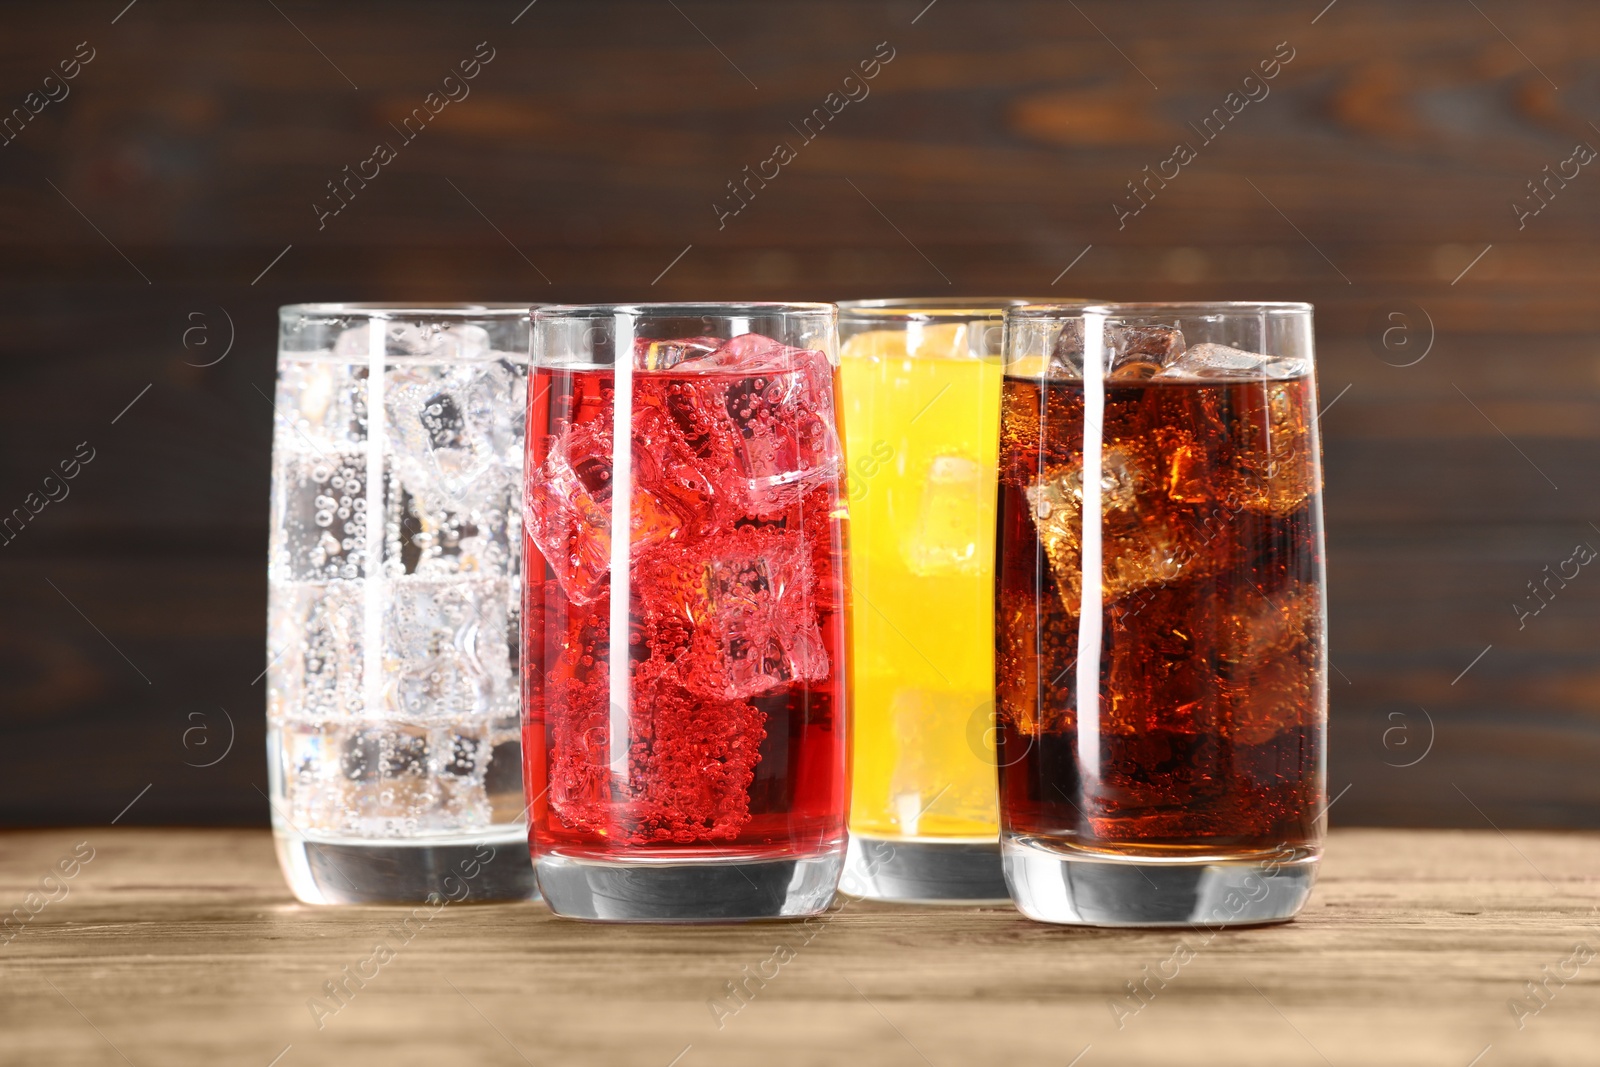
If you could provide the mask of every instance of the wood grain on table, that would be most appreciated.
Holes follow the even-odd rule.
[[[1320,883],[1303,917],[1290,925],[1240,930],[1115,931],[1041,926],[1005,909],[901,907],[844,900],[824,921],[703,927],[601,926],[555,919],[542,905],[450,905],[412,920],[409,940],[393,933],[410,908],[314,908],[294,903],[283,885],[266,831],[89,828],[0,834],[0,902],[29,916],[0,935],[0,1064],[243,1065],[517,1063],[697,1067],[708,1064],[1066,1065],[1133,1064],[1435,1064],[1449,1067],[1596,1063],[1600,1050],[1600,834],[1353,830],[1333,833]],[[350,967],[371,976],[339,1001],[325,995]],[[74,877],[41,885],[47,874],[77,857]],[[1540,999],[1530,999],[1526,982],[1545,983]],[[746,985],[743,1003],[729,995],[730,983]],[[395,952],[372,964],[379,941]]]

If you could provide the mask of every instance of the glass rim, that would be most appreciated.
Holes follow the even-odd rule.
[[[1069,300],[1043,301],[1029,297],[993,296],[956,297],[941,296],[924,298],[878,298],[837,302],[841,321],[864,322],[876,321],[933,323],[964,322],[976,319],[1002,318],[1009,309],[1028,306],[1075,306],[1094,302]]]
[[[411,304],[382,302],[311,302],[279,306],[280,319],[294,315],[307,316],[379,318],[409,316],[456,319],[525,317],[540,304],[533,303],[493,302],[432,302]]]
[[[693,301],[685,302],[607,303],[575,304],[548,304],[531,307],[533,322],[603,318],[625,315],[640,317],[692,317],[709,315],[735,317],[763,314],[837,314],[837,305],[829,302],[733,301]]]
[[[1112,317],[1134,314],[1139,315],[1172,313],[1180,316],[1221,315],[1274,315],[1291,316],[1312,314],[1315,308],[1310,302],[1287,301],[1173,301],[1167,302],[1096,302],[1077,304],[1065,302],[1030,305],[1008,309],[1007,317],[1039,319],[1097,314]]]

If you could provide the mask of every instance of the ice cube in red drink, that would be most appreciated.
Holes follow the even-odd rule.
[[[610,570],[615,379],[612,368],[537,367],[530,390],[528,558],[531,576],[525,613],[525,697],[531,795],[548,797],[533,806],[533,847],[600,856],[619,849],[684,848],[715,841],[719,849],[821,848],[842,840],[844,811],[843,528],[832,366],[826,356],[748,334],[730,341],[642,339],[635,342],[632,382],[627,634],[612,633],[611,597],[622,582]],[[626,709],[612,708],[613,689],[626,693]],[[627,671],[626,685],[612,686],[612,671]]]

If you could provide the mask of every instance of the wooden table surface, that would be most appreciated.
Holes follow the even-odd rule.
[[[14,917],[0,937],[0,1064],[242,1065],[519,1063],[699,1067],[706,1064],[1073,1065],[1128,1064],[1580,1064],[1600,1062],[1600,904],[1600,834],[1347,830],[1332,834],[1322,878],[1303,917],[1291,925],[1232,931],[1115,931],[1045,927],[1003,909],[896,907],[847,900],[824,922],[711,927],[596,926],[554,919],[541,905],[450,905],[412,925],[415,933],[341,1006],[321,998],[325,984],[372,957],[375,944],[407,914],[400,908],[311,908],[291,901],[264,831],[96,829],[19,831],[0,835],[0,902]],[[761,973],[744,1005],[727,998],[727,984]],[[1147,983],[1142,1006],[1125,984],[1176,972]],[[64,861],[74,877],[44,881]],[[1526,982],[1546,983],[1540,1000],[1530,999]]]

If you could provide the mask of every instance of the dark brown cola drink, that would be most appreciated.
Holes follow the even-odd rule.
[[[1132,861],[1138,872],[1179,863],[1313,864],[1320,842],[1324,797],[1325,663],[1321,501],[1314,385],[1308,361],[1271,360],[1210,343],[1184,350],[1181,334],[1168,328],[1167,336],[1120,333],[1110,338],[1106,378],[1095,384],[1059,372],[1008,374],[1003,385],[998,526],[996,695],[1002,822],[1009,853],[1039,852],[1098,862]],[[1084,484],[1086,431],[1099,468],[1099,517],[1084,537]],[[1151,914],[1144,921],[1201,921],[1205,916]],[[1085,416],[1092,389],[1104,417]]]

